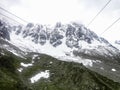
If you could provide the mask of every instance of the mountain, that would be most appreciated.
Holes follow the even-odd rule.
[[[0,41],[1,55],[2,57],[11,56],[16,59],[19,63],[19,67],[15,67],[16,72],[18,77],[20,74],[20,78],[21,82],[25,88],[29,89],[38,90],[119,90],[120,84],[119,86],[120,80],[120,51],[106,40],[104,38],[100,37],[92,31],[88,29],[83,25],[76,23],[72,23],[66,24],[64,25],[60,23],[56,23],[56,25],[55,26],[45,25],[35,25],[31,23],[30,23],[25,26],[17,25],[19,26],[10,26],[12,25],[5,23],[7,22],[0,21]],[[7,55],[2,51],[8,52],[8,55]],[[38,77],[39,81],[34,77]],[[4,72],[4,69],[0,71]],[[9,62],[9,57],[7,59]],[[5,66],[0,66],[3,67]]]
[[[84,53],[86,53],[87,51],[88,54],[92,52],[89,51],[92,51],[96,56],[96,53],[104,57],[110,57],[110,58],[115,55],[119,53],[119,50],[113,46],[106,40],[103,38],[98,36],[93,32],[83,26],[83,25],[75,23],[66,24],[64,25],[60,23],[56,23],[56,25],[55,26],[43,25],[35,25],[31,23],[29,23],[29,24],[23,27],[19,25],[20,26],[16,26],[10,27],[10,31],[9,29],[11,39],[10,42],[21,49],[27,51],[31,51],[48,54],[49,55],[57,57],[62,57],[67,54],[73,53],[73,51],[78,51]],[[57,50],[57,54],[56,52]],[[93,52],[94,51],[96,52]]]
[[[88,29],[83,25],[76,23],[63,24],[59,22],[60,23],[55,23],[57,24],[53,26],[47,25],[37,25],[39,24],[33,25],[35,24],[30,23],[25,26],[8,26],[7,25],[10,36],[10,43],[13,45],[26,52],[34,52],[46,54],[52,56],[61,60],[67,61],[71,61],[81,63],[90,69],[103,75],[103,74],[111,79],[116,80],[114,81],[120,82],[120,75],[119,77],[120,71],[120,51],[106,40],[104,38],[100,37],[92,31]],[[114,73],[113,70],[113,69],[115,69]]]

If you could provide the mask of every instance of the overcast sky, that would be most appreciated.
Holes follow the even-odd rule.
[[[18,16],[29,22],[45,24],[55,24],[55,22],[58,22],[67,23],[71,21],[76,21],[81,23],[87,26],[88,24],[92,19],[100,10],[109,0],[0,0],[0,6],[1,6]],[[88,28],[90,29],[99,35],[111,24],[118,18],[120,17],[120,0],[111,0],[110,4],[104,9],[94,21],[93,24],[92,22]],[[109,40],[110,41],[116,40],[120,40],[120,22],[119,20],[116,24],[103,34],[101,36]]]

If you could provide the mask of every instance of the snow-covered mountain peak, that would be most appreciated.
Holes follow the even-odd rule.
[[[55,26],[45,25],[40,24],[42,25],[37,24],[29,23],[25,26],[20,26],[22,25],[16,26],[11,26],[11,28],[6,28],[10,32],[7,32],[9,37],[10,37],[10,42],[21,49],[22,50],[29,52],[33,52],[44,53],[52,56],[61,57],[68,55],[72,56],[74,51],[90,54],[92,51],[92,53],[96,53],[102,55],[105,53],[106,54],[108,53],[110,56],[109,51],[116,52],[116,50],[108,41],[101,37],[100,37],[92,31],[86,28],[84,25],[80,24],[74,22],[74,23],[63,24],[59,22],[54,25]],[[6,30],[1,29],[0,32],[2,33]],[[5,26],[7,26],[3,24],[2,26],[1,24],[1,28]],[[7,37],[5,32],[5,34],[3,36]]]
[[[100,37],[92,31],[86,28],[84,25],[76,23],[71,23],[65,24],[57,23],[53,26],[49,25],[42,25],[29,23],[28,25],[24,26],[20,25],[16,26],[12,26],[8,24],[5,24],[0,22],[0,46],[1,50],[6,50],[21,58],[24,58],[26,61],[28,56],[30,58],[33,60],[28,63],[21,63],[21,66],[26,67],[26,66],[30,66],[30,67],[36,63],[34,63],[37,57],[38,59],[39,57],[40,62],[45,62],[46,64],[46,61],[42,61],[41,57],[45,54],[52,56],[58,60],[61,60],[69,62],[74,62],[81,63],[88,68],[103,75],[108,76],[114,80],[119,81],[118,78],[120,78],[120,55],[120,51],[112,45],[106,40],[104,38]],[[5,53],[1,51],[0,55],[5,55]],[[23,69],[20,68],[19,71],[21,72]],[[51,63],[51,59],[49,62]],[[50,57],[46,58],[49,59],[49,58]]]

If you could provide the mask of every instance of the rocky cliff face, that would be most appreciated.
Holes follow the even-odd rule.
[[[34,25],[31,23],[30,22],[27,26],[23,27],[22,26],[18,26],[13,28],[16,35],[17,35],[21,34],[22,38],[29,38],[27,37],[31,38],[31,41],[37,44],[43,45],[46,44],[47,41],[53,46],[55,47],[60,45],[62,44],[62,40],[65,39],[66,43],[66,45],[70,48],[74,48],[72,47],[79,48],[80,46],[80,41],[83,41],[89,44],[91,44],[96,41],[100,43],[110,44],[109,43],[109,42],[103,38],[99,37],[93,32],[86,28],[82,25],[76,23],[72,23],[64,25],[63,25],[60,23],[58,23],[54,26],[50,28],[49,26],[45,25]]]
[[[10,40],[10,35],[9,31],[4,22],[0,21],[0,37],[5,39]]]

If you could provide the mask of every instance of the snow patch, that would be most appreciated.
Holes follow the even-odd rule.
[[[26,67],[33,66],[33,64],[32,63],[24,64],[26,63],[21,63],[21,66]]]
[[[34,60],[32,60],[32,64],[34,64]]]
[[[88,59],[84,59],[79,57],[71,56],[65,56],[58,58],[63,61],[74,62],[81,63],[85,66],[89,66],[92,67],[93,66],[93,62],[95,61]]]
[[[104,70],[104,68],[102,67],[99,68],[102,70]]]
[[[110,70],[114,72],[117,70],[113,68]]]
[[[0,54],[4,56],[5,54],[3,49],[2,51],[1,49]]]
[[[0,48],[3,48],[7,50],[15,55],[25,59],[22,55],[17,52],[17,50],[15,50],[8,45],[4,44],[6,45],[1,45]],[[4,54],[4,53],[3,52],[3,54]]]
[[[33,60],[37,57],[39,56],[37,55],[33,55],[32,60]]]
[[[54,62],[50,61],[50,65],[51,64]]]
[[[50,75],[49,70],[45,70],[44,72],[41,72],[31,78],[30,77],[31,83],[35,83],[36,82],[42,78],[49,78]]]
[[[95,60],[92,62],[97,63],[103,63],[99,60]]]
[[[16,70],[20,71],[18,72],[22,72],[23,68],[20,68]]]

